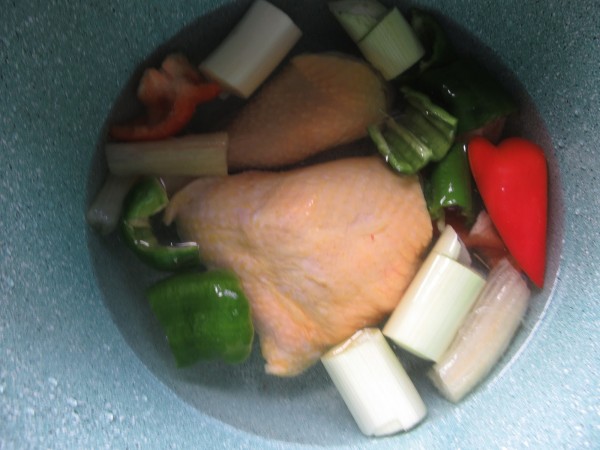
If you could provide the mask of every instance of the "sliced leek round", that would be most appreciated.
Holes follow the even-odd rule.
[[[410,379],[380,330],[375,327],[357,331],[351,338],[335,347],[321,357],[322,362],[350,411],[362,433],[368,436],[382,436],[413,428],[427,415],[426,407]]]
[[[386,16],[372,29],[357,44],[363,55],[374,67],[378,69],[386,80],[394,79],[424,56],[425,52],[423,47],[411,27],[397,8],[392,8]]]
[[[301,36],[301,31],[285,13],[265,0],[256,0],[241,20],[220,45],[200,64],[199,69],[210,78],[216,80],[226,89],[243,98],[248,98],[265,80],[285,57]]]
[[[433,252],[428,257],[409,286],[400,302],[388,320],[383,330],[384,334],[401,347],[425,359],[437,361],[448,347],[485,284],[484,278],[473,270],[443,255]]]
[[[447,257],[467,266],[471,265],[471,258],[467,249],[454,229],[450,226],[445,226],[441,234],[437,240],[431,251],[432,254],[439,254]]]
[[[380,3],[374,0],[339,0],[327,3],[329,8],[340,24],[355,43],[359,41],[374,28],[381,19],[386,15],[388,11],[386,7]]]

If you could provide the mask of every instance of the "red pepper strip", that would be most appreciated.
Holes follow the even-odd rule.
[[[164,61],[160,70],[154,69],[147,69],[141,79],[137,94],[139,99],[146,107],[146,116],[128,124],[120,125],[113,125],[110,130],[110,134],[113,139],[124,141],[143,141],[164,139],[179,133],[191,120],[199,104],[212,100],[218,96],[221,91],[220,86],[216,83],[204,81],[198,71],[181,55],[170,55]]]
[[[521,268],[538,287],[543,287],[546,255],[547,208],[547,165],[543,150],[535,144],[522,138],[510,138],[503,141],[497,148],[484,138],[476,137],[468,143],[468,156],[474,179],[492,221],[509,251]]]
[[[487,266],[490,270],[496,266],[502,259],[506,259],[510,261],[514,268],[518,268],[518,266],[504,244],[486,211],[481,211],[478,216],[473,226],[466,236],[462,237],[463,241],[467,248]]]
[[[490,270],[496,266],[502,259],[508,259],[515,269],[519,269],[518,265],[507,249],[494,226],[489,216],[485,210],[480,211],[473,226],[469,229],[465,222],[464,216],[457,210],[450,208],[445,211],[444,220],[445,225],[450,226],[454,229],[463,243],[472,255]],[[434,233],[437,228],[434,223]]]

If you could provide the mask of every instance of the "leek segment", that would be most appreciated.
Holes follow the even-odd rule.
[[[371,0],[340,0],[331,2],[328,5],[330,10],[352,40],[356,43],[365,37],[379,22],[388,12],[386,7],[377,1]]]
[[[241,20],[225,39],[199,66],[200,71],[210,78],[217,81],[226,89],[243,98],[248,98],[265,80],[286,56],[301,36],[301,31],[286,14],[265,0],[256,0]]]
[[[118,175],[170,175],[193,176],[228,175],[227,161],[228,137],[227,133],[219,132],[207,134],[191,135],[158,141],[117,143],[108,143],[105,148],[108,166],[111,173]]]
[[[459,241],[454,237],[455,233],[449,226],[446,229],[430,253],[412,281],[399,304],[390,317],[383,330],[384,334],[400,346],[422,358],[437,362],[448,347],[485,284],[484,278],[468,267],[456,261],[464,251],[458,247]]]
[[[451,226],[446,226],[433,247],[432,252],[445,256],[466,266],[470,266],[472,261],[469,253],[467,249],[460,239],[458,235]]]
[[[374,67],[378,69],[386,80],[392,80],[411,67],[424,56],[425,51],[411,27],[397,8],[393,8],[357,45],[365,57]]]
[[[453,402],[459,401],[484,379],[504,353],[518,328],[527,309],[530,292],[525,281],[505,258],[490,272],[486,285],[451,345],[427,374],[445,398]]]
[[[375,0],[341,0],[329,3],[329,8],[338,21],[353,41],[357,44],[363,55],[382,75],[387,80],[392,80],[412,66],[424,56],[425,51],[414,31],[397,8],[388,9]]]
[[[87,211],[86,218],[89,225],[98,231],[101,235],[107,235],[114,231],[117,227],[121,214],[123,203],[127,195],[137,178],[135,177],[120,177],[109,173],[103,185]]]
[[[335,347],[321,357],[321,361],[335,384],[362,433],[368,436],[382,436],[413,428],[417,424],[426,416],[427,412],[425,405],[397,357],[390,347],[380,330],[376,328],[367,328],[357,332],[345,342]]]

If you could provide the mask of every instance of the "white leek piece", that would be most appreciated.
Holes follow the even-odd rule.
[[[224,88],[244,98],[248,98],[263,82],[272,72],[288,53],[302,35],[301,31],[286,14],[265,0],[257,0],[251,6],[242,19],[219,46],[200,64],[199,68],[204,74],[220,83]]]
[[[136,180],[136,176],[120,177],[109,173],[105,181],[100,190],[96,195],[86,214],[86,218],[89,225],[95,229],[101,234],[105,235],[111,233],[117,226],[121,214],[123,202],[126,196]]]
[[[486,282],[483,277],[471,269],[446,256],[431,251],[409,286],[400,302],[386,323],[383,333],[401,347],[425,359],[437,361],[448,347]]]
[[[105,151],[110,172],[116,175],[170,175],[193,176],[227,175],[227,159],[228,137],[226,132],[192,135],[158,141],[118,143],[110,143],[106,145]]]
[[[455,230],[450,226],[445,226],[443,230],[432,249],[431,253],[439,254],[447,257],[467,266],[471,265],[471,257],[465,245],[463,244]]]
[[[394,79],[424,56],[425,51],[414,31],[397,8],[387,9],[375,0],[341,0],[329,3],[329,8],[338,21],[359,48],[364,56],[375,68],[379,70],[386,80]]]
[[[386,80],[394,79],[421,59],[425,53],[424,49],[410,25],[397,8],[393,8],[357,45],[367,60],[380,71]]]
[[[525,281],[505,258],[490,272],[486,285],[451,345],[444,354],[428,373],[428,375],[443,395],[452,402],[458,402],[484,379],[506,350],[520,324],[527,309],[530,292]]]
[[[345,342],[335,347],[321,357],[321,360],[355,420],[362,433],[368,436],[382,436],[413,428],[427,415],[426,407],[413,384],[379,329],[375,328],[367,328],[357,332]]]
[[[376,0],[339,0],[328,3],[328,7],[337,20],[352,40],[356,43],[366,36],[380,21],[388,12],[387,8]]]

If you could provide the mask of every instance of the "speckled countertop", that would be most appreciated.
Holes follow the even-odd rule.
[[[181,400],[140,361],[124,340],[102,300],[89,257],[84,216],[88,175],[104,122],[118,94],[139,62],[199,15],[217,8],[222,1],[107,1],[25,0],[4,2],[0,22],[0,218],[0,448],[276,448],[301,446],[283,441],[272,441],[214,420]],[[509,366],[473,400],[443,416],[437,416],[408,435],[378,440],[355,437],[348,444],[356,448],[396,448],[400,445],[412,448],[597,448],[600,442],[600,313],[600,242],[598,212],[600,208],[600,4],[595,0],[572,2],[527,0],[503,2],[444,1],[440,9],[489,45],[514,72],[530,94],[549,131],[560,173],[555,173],[564,201],[564,216],[554,224],[562,238],[562,253],[556,256],[557,278],[539,322]]]

